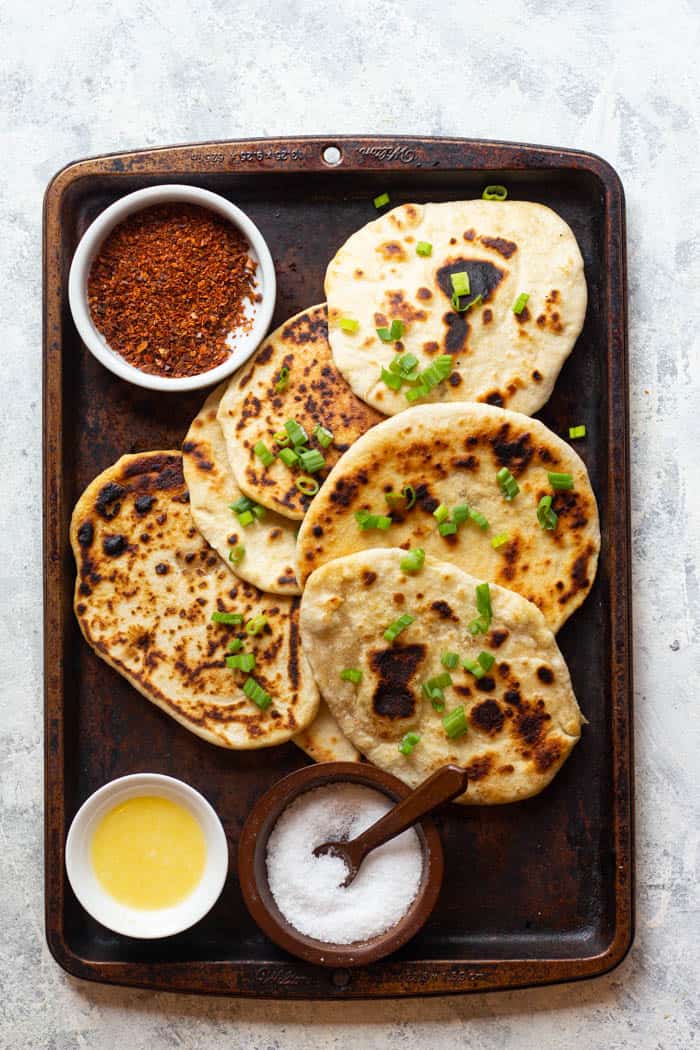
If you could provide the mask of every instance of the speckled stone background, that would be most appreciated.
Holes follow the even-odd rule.
[[[698,497],[700,490],[698,344],[700,156],[697,61],[700,23],[695,0],[500,0],[496,3],[477,0],[288,0],[281,4],[227,0],[43,0],[5,0],[0,6],[1,252],[0,570],[0,748],[2,807],[0,922],[0,1045],[6,1049],[265,1050],[353,1047],[469,1048],[690,1048],[698,1028],[698,647],[700,620]],[[464,135],[579,147],[600,153],[616,166],[626,187],[629,225],[636,686],[638,932],[631,954],[615,972],[592,982],[528,991],[423,1001],[289,1005],[162,995],[80,984],[57,969],[44,944],[42,886],[42,730],[40,461],[40,265],[42,193],[53,172],[71,159],[114,150],[227,137],[346,132]]]

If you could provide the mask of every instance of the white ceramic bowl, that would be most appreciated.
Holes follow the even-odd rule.
[[[78,900],[88,913],[104,926],[120,934],[143,939],[166,937],[187,929],[206,915],[220,896],[228,870],[228,847],[224,830],[214,809],[198,791],[178,779],[159,774],[143,773],[122,777],[106,784],[87,799],[79,809],[70,827],[66,842],[66,866],[69,882]],[[156,910],[142,910],[120,904],[103,889],[94,872],[90,859],[90,847],[93,835],[102,818],[114,807],[130,798],[145,795],[166,798],[185,807],[198,822],[205,836],[206,848],[206,864],[201,880],[189,896],[175,906]]]
[[[69,275],[68,294],[71,312],[81,338],[93,355],[114,374],[136,385],[150,389],[175,392],[195,389],[219,382],[231,374],[250,357],[267,333],[274,309],[276,294],[276,281],[273,261],[266,243],[257,227],[245,213],[218,194],[200,188],[184,185],[161,185],[137,191],[123,197],[107,208],[94,220],[81,239],[74,255]],[[253,319],[249,330],[232,332],[233,349],[226,361],[209,371],[190,377],[171,378],[153,375],[137,369],[111,348],[92,320],[88,304],[87,285],[91,265],[103,241],[113,228],[133,213],[149,206],[173,202],[185,202],[207,208],[225,218],[245,236],[250,246],[250,255],[257,264],[258,290],[262,297],[261,301],[247,306],[247,315]]]

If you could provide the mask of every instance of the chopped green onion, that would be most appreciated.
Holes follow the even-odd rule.
[[[508,192],[505,186],[499,185],[490,185],[485,187],[482,193],[482,200],[488,200],[503,201],[507,200]]]
[[[463,667],[475,676],[478,680],[485,675],[485,670],[478,661],[466,659],[463,662]]]
[[[403,572],[412,573],[418,572],[424,566],[425,556],[425,550],[417,548],[408,552],[400,561],[400,567]]]
[[[362,531],[367,531],[373,529],[378,529],[385,531],[393,524],[392,520],[389,516],[373,514],[366,510],[359,510],[355,512],[355,518]]]
[[[259,708],[263,710],[270,706],[272,699],[268,693],[264,690],[254,678],[249,677],[244,684],[243,691]]]
[[[451,516],[454,523],[458,525],[462,524],[469,519],[469,507],[465,504],[463,505],[458,505],[453,508]]]
[[[552,499],[552,495],[545,495],[540,500],[537,509],[537,518],[540,525],[544,530],[552,531],[556,528],[558,520],[558,515],[551,509]]]
[[[433,515],[439,523],[444,522],[449,516],[449,508],[445,504],[441,504],[433,511]]]
[[[240,564],[245,555],[245,548],[242,544],[237,544],[229,551],[229,561],[235,564]]]
[[[456,534],[458,530],[457,524],[453,522],[447,521],[440,524],[438,529],[439,533],[442,537],[449,535]]]
[[[277,381],[274,388],[276,393],[281,393],[289,386],[289,367],[284,366],[280,369]]]
[[[439,355],[432,364],[417,376],[417,385],[406,392],[405,396],[409,402],[413,402],[431,392],[439,383],[448,378],[452,371],[453,363],[451,355]]]
[[[385,192],[374,198],[373,202],[376,209],[379,209],[384,206],[390,202],[390,197],[388,192]]]
[[[399,374],[404,378],[413,378],[412,374],[419,364],[418,358],[414,354],[408,353],[392,361],[390,366],[390,370]]]
[[[459,297],[464,296],[469,294],[471,289],[469,277],[467,271],[461,271],[456,273],[452,273],[450,277],[453,293]]]
[[[428,388],[419,382],[412,388],[405,392],[405,396],[408,402],[412,403],[427,395],[430,392]]]
[[[528,293],[521,293],[516,300],[512,308],[514,314],[519,315],[522,313],[530,297]]]
[[[262,614],[254,617],[245,623],[245,631],[250,636],[255,636],[260,634],[264,629],[268,622],[268,617]]]
[[[496,478],[506,501],[512,501],[519,492],[519,487],[515,479],[510,471],[507,467],[503,467],[497,473]]]
[[[237,637],[228,642],[227,648],[228,652],[235,653],[239,652],[243,645],[243,641]]]
[[[439,674],[428,679],[426,684],[427,684],[429,688],[433,689],[437,688],[442,689],[452,685],[452,678],[448,671],[444,671]]]
[[[288,446],[290,442],[290,438],[286,430],[282,430],[277,432],[273,435],[273,440],[280,448]]]
[[[572,475],[567,473],[558,473],[548,472],[548,478],[551,485],[554,489],[561,490],[570,490],[574,488],[574,481]]]
[[[418,241],[416,247],[416,253],[420,256],[429,257],[432,253],[432,243],[424,241]]]
[[[398,374],[394,373],[383,367],[381,368],[381,379],[389,388],[395,391],[400,390],[403,382],[402,377]]]
[[[459,658],[458,653],[447,651],[441,654],[441,663],[449,670],[453,670],[458,666]]]
[[[264,467],[269,467],[274,461],[275,457],[273,453],[271,452],[263,441],[257,441],[254,446],[254,453],[262,462]]]
[[[362,670],[352,668],[349,668],[341,670],[340,675],[341,680],[352,682],[354,684],[359,684],[363,676]]]
[[[230,656],[226,658],[226,666],[232,669],[248,672],[255,668],[256,660],[254,653],[238,653],[240,654]]]
[[[390,327],[382,327],[376,328],[377,335],[384,342],[394,342],[402,338],[404,328],[403,321],[399,319],[392,319]]]
[[[414,732],[410,732],[405,734],[400,743],[397,749],[404,755],[410,755],[413,751],[416,745],[421,740],[420,735]]]
[[[214,611],[211,616],[211,622],[229,625],[241,625],[243,622],[243,618],[242,614]]]
[[[307,475],[301,475],[295,479],[295,485],[298,491],[307,496],[312,497],[318,492],[320,487],[318,482],[313,478]]]
[[[290,419],[285,422],[284,427],[294,447],[306,444],[308,441],[308,436],[304,428],[296,420]]]
[[[477,659],[482,668],[487,672],[491,669],[495,661],[495,657],[490,653],[482,651],[478,655]]]
[[[483,295],[479,294],[465,304],[460,306],[460,297],[454,292],[451,298],[451,303],[454,310],[461,313],[466,312],[472,308],[479,305],[483,302]]]
[[[442,723],[446,734],[448,738],[453,739],[463,735],[467,730],[467,726],[465,714],[463,706],[459,706],[443,718]]]
[[[348,333],[356,333],[359,329],[359,320],[343,317],[338,322],[340,329]]]
[[[469,515],[470,517],[483,531],[489,527],[489,523],[485,516],[480,512],[470,508]]]
[[[578,425],[569,428],[569,438],[572,439],[582,438],[586,436],[586,425]]]
[[[329,447],[333,441],[333,433],[328,429],[320,424],[316,424],[313,431],[313,436],[323,448]]]
[[[281,448],[279,454],[280,460],[289,468],[291,468],[298,465],[300,460],[299,454],[290,448]]]
[[[414,617],[408,614],[404,614],[387,627],[383,634],[384,639],[389,643],[393,643],[400,633],[407,627],[414,622]]]
[[[414,487],[407,485],[402,488],[402,494],[405,498],[407,502],[407,509],[409,510],[415,505],[416,499],[416,493]]]
[[[302,468],[310,474],[315,473],[325,466],[325,460],[323,456],[318,450],[314,449],[308,450],[304,449],[299,452],[299,457],[301,461]]]
[[[492,618],[492,610],[490,592],[490,588],[488,583],[477,584],[475,591],[477,610],[480,616],[469,623],[469,630],[472,635],[480,633],[484,633],[489,629]]]
[[[253,501],[247,496],[242,496],[234,503],[230,505],[230,509],[236,513],[237,515],[253,508],[255,505]]]
[[[230,509],[234,511],[238,519],[240,525],[245,528],[252,524],[256,518],[260,519],[264,517],[266,512],[264,508],[255,503],[247,497],[242,497],[234,503],[230,505]]]
[[[497,549],[509,541],[509,533],[501,533],[491,538],[491,544],[493,549]]]
[[[434,709],[438,712],[444,711],[445,705],[445,696],[443,690],[437,686],[431,685],[429,681],[426,681],[421,684],[421,689],[426,698],[430,701]]]

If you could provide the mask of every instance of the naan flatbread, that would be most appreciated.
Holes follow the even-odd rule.
[[[535,795],[551,781],[580,737],[582,719],[569,674],[554,637],[537,608],[512,591],[490,584],[492,620],[487,632],[472,636],[468,624],[477,614],[474,589],[481,581],[450,564],[429,558],[416,574],[403,573],[399,565],[406,552],[399,549],[366,550],[325,564],[311,575],[303,593],[300,619],[302,642],[322,694],[346,735],[371,762],[415,787],[446,762],[466,767],[471,778],[467,792],[456,800],[468,804],[508,803]],[[440,658],[443,652],[458,653],[461,663],[450,672],[451,684],[443,686],[445,712],[437,712],[421,688],[423,682],[446,672]],[[442,717],[462,706],[468,731],[453,739],[447,736]],[[461,666],[464,658],[475,662],[481,651],[491,654],[494,664],[478,678]],[[402,614],[410,614],[415,619],[391,644],[383,638],[384,629]],[[409,731],[421,737],[409,756],[399,752],[399,743]],[[341,670],[354,667],[363,673],[358,685],[340,679]]]
[[[431,401],[481,401],[532,415],[548,400],[558,375],[583,326],[587,297],[582,257],[572,230],[554,211],[542,205],[528,202],[472,200],[442,203],[408,204],[392,209],[350,236],[328,265],[325,286],[330,322],[329,337],[336,365],[357,395],[386,415],[407,409],[406,387],[394,393],[381,379],[381,367],[388,367],[397,349],[415,354],[424,369],[439,354],[451,354],[454,372],[422,400]],[[483,301],[464,313],[453,309],[451,274],[467,272],[471,291],[459,299],[462,307],[481,294]],[[382,343],[375,329],[389,326],[394,318],[403,322],[404,330],[399,343]],[[343,331],[338,322],[343,317],[360,321],[357,332]],[[530,296],[524,309],[517,316],[512,308],[522,292]],[[418,255],[415,246],[423,240],[433,247],[429,257]]]
[[[243,495],[230,470],[223,435],[217,417],[218,408],[227,384],[223,383],[211,394],[192,423],[182,447],[184,476],[190,493],[190,507],[195,524],[206,540],[218,553],[232,572],[262,590],[272,593],[292,595],[301,593],[294,571],[294,563],[297,527],[290,519],[268,510],[264,517],[243,528],[230,508]],[[235,564],[230,561],[229,554],[238,543],[246,549],[243,559]]]
[[[336,719],[324,701],[322,700],[316,717],[311,725],[293,738],[295,744],[316,762],[345,761],[359,761],[361,755],[343,733]]]
[[[595,578],[600,541],[597,505],[584,463],[573,449],[540,422],[517,413],[474,403],[418,406],[381,423],[357,441],[336,466],[312,504],[300,530],[297,543],[297,577],[302,585],[314,569],[335,558],[369,547],[418,547],[477,576],[513,590],[536,604],[555,632],[584,600]],[[472,520],[460,525],[455,535],[441,536],[433,513],[441,503],[450,509],[465,504],[484,515],[490,526],[483,530]],[[392,516],[394,522],[387,531],[360,529],[354,513],[361,510]],[[544,531],[537,518],[539,499],[549,494],[558,520],[555,531]],[[501,467],[509,468],[521,490],[511,503],[505,500],[495,476]],[[410,510],[402,503],[392,511],[385,500],[387,492],[399,493],[405,485],[414,488],[417,502]],[[571,473],[574,486],[572,491],[554,491],[548,479],[548,472]],[[494,550],[491,540],[504,534],[508,538]]]
[[[202,538],[193,523],[180,452],[158,451],[124,456],[90,483],[76,505],[71,522],[70,537],[77,565],[75,611],[83,634],[96,653],[125,677],[142,694],[191,731],[217,745],[239,749],[259,748],[284,742],[311,724],[319,707],[319,693],[299,643],[298,598],[264,594],[247,582],[233,577],[214,550]],[[236,636],[244,641],[243,651],[255,653],[256,667],[249,673],[272,698],[272,704],[262,711],[242,690],[248,674],[226,668],[227,645]],[[241,614],[245,623],[257,616],[265,616],[268,624],[253,638],[241,627],[211,622],[215,611]]]
[[[257,442],[262,441],[271,452],[279,449],[273,437],[284,429],[285,421],[293,419],[304,428],[309,438],[308,447],[319,450],[327,465],[312,476],[320,484],[339,457],[356,439],[382,418],[354,394],[334,365],[329,345],[326,306],[319,304],[291,318],[269,336],[251,361],[234,376],[220,403],[218,418],[224,434],[229,461],[234,475],[242,491],[256,502],[294,520],[302,519],[312,497],[301,493],[295,484],[300,472],[291,470],[278,458],[267,468],[253,450]],[[333,433],[333,442],[324,448],[312,434],[318,423]],[[289,370],[288,386],[280,392],[275,389],[283,367]]]

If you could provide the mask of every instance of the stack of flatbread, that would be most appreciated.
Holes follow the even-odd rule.
[[[581,256],[571,229],[550,208],[523,202],[477,201],[395,207],[351,236],[327,266],[326,303],[298,313],[269,336],[247,364],[208,397],[186,434],[181,450],[125,456],[92,482],[75,507],[70,535],[77,561],[76,612],[87,642],[141,692],[194,732],[223,747],[256,748],[293,740],[316,760],[366,758],[414,785],[449,760],[471,771],[464,803],[506,803],[537,793],[552,779],[579,738],[583,720],[554,634],[586,597],[594,581],[600,543],[597,508],[585,465],[571,446],[529,415],[544,405],[583,325],[587,296]],[[311,452],[311,477],[283,450]],[[255,658],[249,671],[230,660],[242,652]]]

